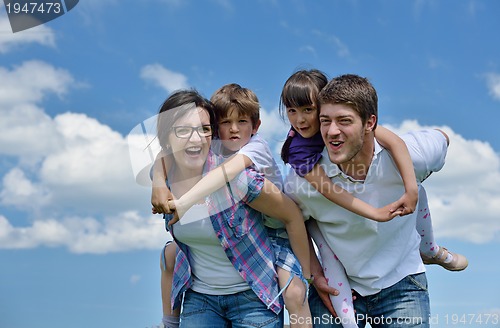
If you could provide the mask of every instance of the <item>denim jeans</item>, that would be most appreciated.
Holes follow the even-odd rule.
[[[185,294],[183,304],[180,323],[180,328],[190,328],[194,327],[207,328],[251,328],[255,327],[274,328],[279,328],[283,327],[283,311],[278,315],[266,307],[253,291],[251,290],[229,295],[210,295],[198,293],[189,289]]]
[[[429,297],[427,289],[427,281],[425,273],[414,274],[404,278],[400,281],[392,286],[382,290],[378,293],[364,297],[355,293],[356,299],[354,302],[358,327],[363,328],[368,323],[374,328],[382,328],[389,327],[393,328],[400,327],[409,328],[413,327],[428,328],[429,326],[430,308]],[[333,317],[324,306],[315,289],[313,287],[310,292],[309,302],[313,319],[313,328],[330,328],[335,327],[342,328],[338,318]]]

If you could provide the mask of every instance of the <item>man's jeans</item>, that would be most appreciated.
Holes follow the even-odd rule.
[[[358,326],[362,328],[369,322],[372,328],[392,327],[390,328],[401,327],[407,328],[414,327],[428,328],[429,324],[430,310],[429,297],[427,289],[427,281],[425,273],[421,273],[406,277],[394,285],[384,289],[376,294],[363,297],[355,292],[356,299],[354,304]],[[339,319],[330,314],[322,302],[314,288],[311,288],[310,292],[309,301],[313,318],[313,327],[318,328],[335,327],[342,328]]]
[[[228,327],[235,328],[251,328],[255,327],[272,328],[279,328],[283,327],[283,311],[278,315],[266,307],[253,291],[251,290],[229,295],[210,295],[198,293],[190,289],[185,293],[182,310],[180,328],[224,328]]]

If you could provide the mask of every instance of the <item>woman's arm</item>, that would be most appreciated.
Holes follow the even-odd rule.
[[[169,200],[173,199],[172,193],[168,188],[166,184],[167,172],[170,165],[170,161],[167,156],[166,157],[162,150],[157,156],[153,164],[152,173],[152,188],[151,203],[153,207],[152,211],[153,214],[166,213],[171,213],[171,210],[168,205]]]
[[[366,218],[379,222],[383,222],[391,220],[397,215],[401,215],[401,211],[390,211],[394,203],[380,208],[376,208],[357,198],[338,185],[334,184],[328,177],[323,169],[317,164],[316,164],[310,172],[303,177],[317,190],[328,199],[334,203],[352,212]]]
[[[402,211],[402,215],[410,214],[414,212],[418,199],[418,188],[413,163],[406,145],[401,138],[389,130],[381,126],[378,126],[375,131],[375,136],[378,142],[391,153],[397,167],[403,180],[405,190],[405,194],[397,201],[393,204],[392,210],[400,209]]]
[[[284,194],[269,180],[265,179],[263,188],[259,196],[249,204],[252,208],[284,223],[290,242],[293,252],[302,266],[303,274],[305,278],[310,278],[311,274],[310,265],[309,240],[305,226],[302,213],[298,206],[294,201]]]

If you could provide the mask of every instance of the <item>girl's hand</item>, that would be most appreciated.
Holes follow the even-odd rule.
[[[397,216],[402,214],[403,213],[401,208],[397,206],[395,210],[392,209],[397,205],[394,205],[398,202],[395,202],[380,208],[375,209],[375,213],[373,216],[373,220],[377,221],[378,222],[386,222],[391,220]]]
[[[401,212],[401,214],[397,214],[402,216],[410,214],[414,212],[415,211],[418,199],[418,190],[414,192],[405,192],[402,197],[395,202],[391,204],[391,208],[390,211],[393,212]]]

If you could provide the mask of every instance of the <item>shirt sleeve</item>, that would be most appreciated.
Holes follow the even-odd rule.
[[[444,165],[448,147],[446,138],[439,130],[430,129],[429,130],[413,131],[401,136],[401,138],[405,141],[411,156],[413,163],[417,180],[421,182],[433,172],[439,171]]]
[[[260,136],[256,135],[250,139],[250,141],[239,150],[238,153],[246,156],[250,159],[258,171],[263,172],[268,168],[273,161],[272,155],[268,145]]]
[[[264,183],[264,176],[252,168],[247,168],[233,179],[229,182],[230,187],[231,195],[236,202],[240,200],[245,203],[249,203],[256,199],[260,194],[262,190]]]

